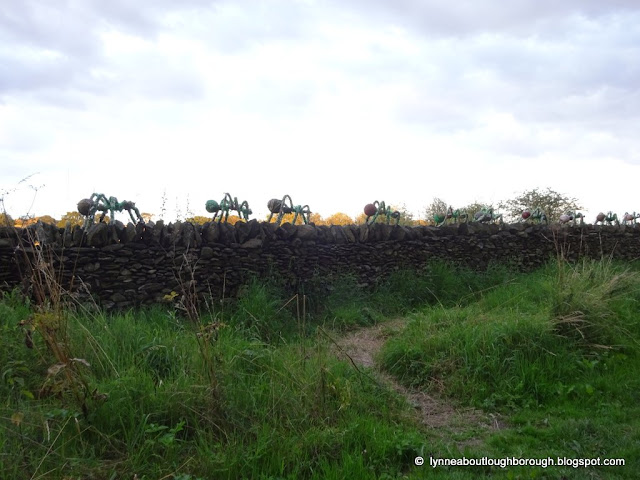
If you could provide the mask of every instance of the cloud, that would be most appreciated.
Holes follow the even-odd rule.
[[[334,0],[333,4],[336,9],[349,9],[353,16],[365,14],[367,18],[383,25],[392,25],[410,29],[415,33],[424,37],[472,37],[486,32],[524,36],[538,34],[542,32],[546,35],[556,36],[563,35],[564,31],[557,28],[570,16],[583,16],[589,18],[599,18],[610,15],[612,11],[625,14],[629,12],[638,13],[638,4],[633,0],[615,0],[604,3],[598,0],[568,0],[560,3],[547,0],[534,2],[527,0],[515,0],[508,2],[482,2],[467,0],[456,2],[444,2],[437,0],[399,0],[392,2],[384,0],[354,0],[340,1]]]
[[[39,101],[48,101],[59,106],[78,106],[78,92],[94,95],[106,95],[111,91],[118,89],[137,95],[144,95],[146,91],[151,96],[191,100],[200,96],[202,89],[182,62],[166,60],[164,52],[154,44],[162,27],[161,19],[175,8],[174,2],[155,2],[145,7],[139,1],[134,9],[131,3],[118,1],[71,2],[59,3],[54,6],[49,2],[26,0],[22,2],[9,2],[0,11],[0,65],[4,65],[0,77],[0,101],[9,95],[34,94]],[[122,55],[138,62],[126,64],[126,60],[110,57],[108,41],[110,35],[121,35],[147,42],[150,46],[143,56]],[[210,2],[181,2],[181,8],[192,8]],[[129,69],[123,75],[120,68]],[[53,89],[59,95],[51,95]]]
[[[601,164],[626,165],[625,174],[636,171],[640,149],[636,128],[640,109],[639,72],[640,15],[635,1],[508,2],[372,1],[283,1],[244,3],[225,1],[121,1],[50,2],[26,0],[0,6],[0,165],[14,176],[39,171],[60,183],[60,170],[68,169],[65,195],[75,203],[93,188],[133,200],[154,212],[164,187],[172,200],[189,195],[194,206],[229,192],[249,200],[257,213],[268,199],[290,193],[294,199],[328,215],[339,209],[357,215],[364,204],[377,199],[419,209],[437,195],[461,205],[483,196],[500,198],[548,179],[567,183],[578,169],[586,191],[598,192]],[[505,185],[487,188],[499,173]],[[19,173],[9,167],[19,161]]]

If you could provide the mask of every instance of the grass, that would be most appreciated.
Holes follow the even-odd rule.
[[[32,334],[33,348],[24,347],[24,327],[15,328],[23,318],[33,314],[16,295],[4,297],[2,307],[2,366],[0,444],[11,456],[1,457],[0,478],[69,478],[73,476],[104,478],[209,478],[336,478],[343,467],[357,477],[394,476],[406,470],[422,441],[399,397],[383,389],[334,356],[326,343],[314,335],[294,337],[296,328],[284,324],[292,315],[264,288],[253,283],[225,322],[216,316],[204,316],[197,326],[176,316],[171,306],[115,315],[65,315],[65,349],[85,366],[89,395],[79,403],[72,393],[78,386],[50,375],[51,367],[59,364],[37,328]],[[281,331],[269,336],[262,320],[270,321],[281,314]],[[370,460],[363,461],[363,452],[368,452]],[[56,388],[42,389],[48,383]]]
[[[407,329],[386,344],[381,355],[381,365],[407,385],[439,392],[464,404],[501,413],[509,419],[510,428],[493,435],[479,453],[494,457],[538,458],[542,456],[576,458],[626,458],[627,467],[595,467],[585,472],[568,468],[531,469],[531,475],[576,478],[633,478],[640,464],[640,402],[640,349],[640,322],[637,316],[640,297],[640,279],[637,265],[632,269],[606,262],[585,261],[576,265],[560,263],[517,278],[485,293],[473,303],[448,308],[428,306],[413,314]],[[508,472],[492,471],[494,475],[517,475],[515,469]]]
[[[640,465],[640,326],[637,317],[640,288],[637,265],[626,267],[604,261],[570,265],[559,262],[525,275],[496,266],[481,274],[437,263],[423,272],[398,272],[374,289],[363,288],[351,277],[337,279],[330,285],[309,285],[303,295],[287,296],[273,283],[250,282],[235,302],[186,320],[172,304],[116,314],[38,308],[15,293],[3,295],[0,308],[0,478],[160,478],[186,480],[216,478],[478,478],[633,478]],[[404,398],[336,357],[318,325],[338,332],[372,324],[400,315],[408,317],[408,326],[388,340],[379,357],[381,367],[407,385],[442,397],[456,405],[471,406],[499,416],[507,427],[490,433],[474,425],[438,430],[422,427]],[[507,467],[429,467],[429,458],[461,458],[506,458],[625,458],[626,467]],[[422,454],[426,465],[415,467],[413,461]]]

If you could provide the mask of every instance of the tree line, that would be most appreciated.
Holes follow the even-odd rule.
[[[420,218],[415,218],[405,205],[391,206],[389,210],[400,212],[400,225],[410,226],[423,225],[433,225],[435,216],[445,214],[450,207],[467,213],[471,219],[475,213],[485,209],[492,209],[503,214],[505,221],[511,222],[518,221],[526,208],[531,211],[538,209],[545,212],[550,222],[557,221],[561,215],[568,211],[577,211],[582,208],[576,199],[548,188],[543,190],[537,189],[525,191],[508,200],[502,201],[494,205],[475,201],[466,205],[453,205],[440,198],[435,197],[429,205],[424,209]],[[21,218],[15,220],[7,213],[0,213],[0,225],[23,227],[42,221],[63,228],[67,225],[82,225],[85,219],[78,211],[69,211],[58,220],[48,215]],[[325,218],[317,213],[311,213],[309,220],[316,225],[339,225],[364,224],[367,216],[363,213],[354,218],[342,212],[337,212]],[[201,225],[212,220],[210,216],[190,216],[184,221]],[[294,214],[285,214],[281,223],[292,222]],[[233,224],[241,220],[237,215],[230,215],[227,222]],[[147,222],[154,218],[152,213],[141,213],[142,218]],[[386,217],[380,216],[375,220],[379,223],[386,222]],[[302,216],[298,216],[295,224],[303,224]],[[273,216],[270,222],[275,222],[277,216]],[[106,216],[104,221],[109,222],[110,218]],[[263,221],[267,221],[268,216],[264,217]]]

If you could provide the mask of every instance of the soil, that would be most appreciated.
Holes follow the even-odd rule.
[[[373,373],[378,380],[405,398],[409,404],[415,408],[417,420],[425,427],[433,429],[440,429],[451,434],[473,431],[480,433],[504,428],[504,424],[497,415],[487,413],[471,408],[464,408],[440,396],[436,393],[415,390],[402,385],[390,375],[380,370],[377,365],[376,358],[386,340],[401,331],[407,323],[407,319],[396,319],[370,327],[362,328],[347,334],[336,340],[336,351],[338,355],[353,363],[358,368],[364,368],[369,373]],[[473,437],[457,442],[459,447],[480,443],[480,439]]]

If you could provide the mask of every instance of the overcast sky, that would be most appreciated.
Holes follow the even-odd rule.
[[[601,211],[640,211],[640,3],[636,0],[457,0],[265,0],[261,1],[189,0],[2,0],[0,8],[0,181],[9,213],[61,216],[94,191],[136,202],[141,211],[160,215],[165,196],[165,221],[184,214],[209,215],[203,206],[208,199],[220,200],[226,192],[248,202],[258,218],[264,218],[268,199],[290,194],[295,204],[306,204],[323,216],[340,211],[356,217],[365,204],[380,199],[418,214],[437,196],[456,207],[476,201],[497,203],[530,188],[550,188],[578,199],[589,216]]]

